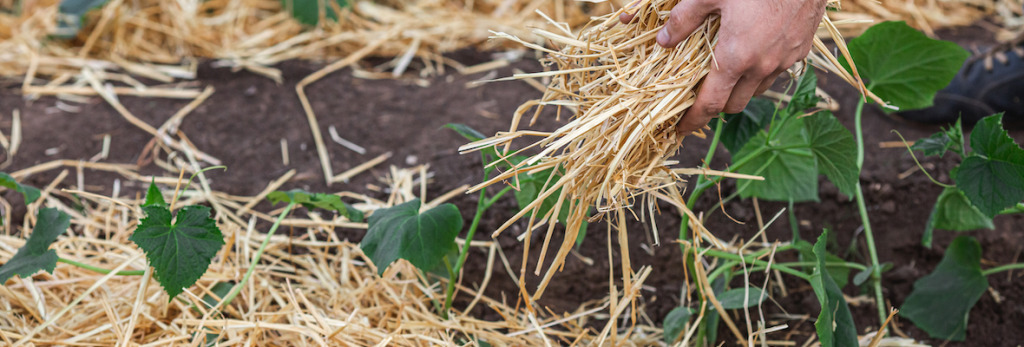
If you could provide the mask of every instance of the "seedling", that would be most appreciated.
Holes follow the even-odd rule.
[[[970,136],[970,151],[965,144],[961,122],[908,146],[908,152],[919,151],[928,156],[943,156],[950,151],[963,158],[960,164],[949,171],[954,184],[940,183],[929,175],[933,182],[945,188],[937,198],[923,234],[922,245],[931,248],[934,229],[958,231],[995,228],[992,219],[998,214],[1024,213],[1024,150],[1011,139],[1002,125],[1002,114],[997,114],[982,119],[975,126]],[[934,338],[961,341],[965,339],[969,312],[988,287],[987,276],[1003,271],[1024,268],[1024,263],[1010,264],[986,270],[981,269],[981,247],[973,237],[959,236],[948,247],[942,260],[932,273],[918,280],[903,306],[901,313]]]
[[[210,215],[209,207],[195,205],[185,206],[175,213],[170,210],[156,184],[151,182],[142,207],[147,217],[141,219],[137,228],[129,238],[146,252],[147,259],[154,270],[154,276],[172,300],[186,288],[191,286],[206,272],[213,257],[224,243],[221,233]],[[70,227],[70,216],[63,212],[52,208],[39,209],[35,228],[26,243],[10,261],[0,267],[0,283],[5,282],[12,275],[29,276],[41,270],[52,272],[58,261],[100,273],[109,274],[109,270],[61,258],[49,246]],[[145,271],[121,271],[117,275],[142,275]],[[36,197],[39,191],[21,186],[27,198],[33,191]]]

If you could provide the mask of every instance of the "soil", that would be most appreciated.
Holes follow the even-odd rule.
[[[198,85],[215,87],[217,92],[185,119],[181,129],[198,148],[222,160],[228,171],[207,173],[214,189],[237,195],[256,195],[271,181],[293,168],[299,173],[283,187],[320,191],[353,191],[382,196],[366,187],[385,175],[389,165],[404,167],[427,162],[435,174],[427,195],[435,196],[465,184],[475,184],[483,179],[479,155],[458,155],[456,148],[466,141],[442,125],[462,122],[488,135],[507,128],[511,114],[522,102],[539,97],[541,93],[522,82],[490,83],[467,89],[466,83],[485,76],[452,74],[428,79],[431,87],[425,89],[407,80],[367,80],[353,77],[349,69],[329,75],[306,89],[324,135],[332,125],[343,138],[367,148],[364,156],[326,140],[336,174],[388,151],[394,154],[387,162],[345,184],[325,185],[309,127],[294,91],[295,84],[322,65],[295,61],[278,66],[283,72],[282,84],[250,73],[210,67],[209,61],[200,67]],[[899,307],[909,294],[915,280],[933,271],[945,248],[958,233],[937,231],[932,249],[921,246],[922,228],[941,189],[919,172],[900,179],[900,174],[916,166],[904,148],[880,148],[880,142],[898,141],[894,128],[909,140],[927,137],[939,127],[903,123],[870,106],[864,112],[866,160],[861,178],[881,262],[894,263],[894,269],[884,275],[883,288],[889,305]],[[0,129],[9,135],[12,109],[20,109],[24,142],[6,173],[56,159],[88,160],[101,151],[103,134],[111,134],[110,156],[105,162],[135,164],[151,136],[127,122],[97,97],[75,114],[57,110],[54,97],[25,101],[18,88],[19,81],[0,81]],[[680,251],[674,242],[680,220],[668,206],[662,206],[664,213],[656,218],[662,244],[641,248],[651,240],[643,224],[632,223],[629,238],[633,267],[652,266],[653,272],[645,284],[642,310],[656,325],[676,305],[684,279]],[[967,342],[946,344],[950,346],[1018,346],[1024,339],[1024,288],[1019,271],[989,277],[990,287],[970,313]],[[608,294],[609,260],[603,223],[594,223],[578,254],[594,261],[592,266],[571,255],[540,303],[557,314],[575,309],[585,302],[600,299]],[[822,179],[821,202],[795,204],[801,239],[814,240],[824,227],[831,230],[830,250],[848,259],[866,263],[867,253],[855,204]],[[777,295],[765,308],[771,324],[789,323],[786,339],[803,343],[814,333],[813,318],[820,309],[811,289],[797,279],[787,278],[788,296]],[[1024,246],[1023,216],[996,217],[996,229],[966,232],[981,242],[985,267],[1017,261]],[[750,238],[756,230],[755,214],[750,200],[733,200],[724,206],[729,215],[745,224],[736,224],[719,211],[709,215],[705,225],[722,239]],[[122,97],[125,107],[148,124],[159,125],[188,102],[176,100]],[[856,91],[837,78],[819,73],[820,85],[842,105],[837,117],[852,130]],[[478,238],[483,240],[516,211],[515,201],[508,197],[485,215]],[[499,265],[485,293],[494,298],[516,300],[517,286]],[[514,239],[524,228],[518,224],[497,239],[515,269],[522,263],[522,244]],[[698,166],[708,149],[708,141],[689,137],[677,159],[686,166]],[[852,307],[859,332],[878,329],[875,307],[868,303]],[[85,190],[108,194],[115,176],[86,170]],[[946,173],[957,161],[955,157],[923,159],[923,164],[943,182],[952,181]],[[475,250],[466,269],[467,282],[475,283],[483,277],[485,254]],[[790,223],[783,217],[766,231],[769,240],[791,240]],[[475,194],[452,199],[469,223],[476,205]],[[906,321],[897,319],[897,326],[908,335],[931,344],[940,344]],[[466,65],[490,60],[489,53],[461,52],[452,57]],[[51,183],[59,169],[29,177],[26,183],[39,187]],[[699,201],[698,211],[711,211],[719,198],[712,192]],[[761,212],[769,217],[788,205],[761,201]],[[535,128],[552,129],[562,124],[547,113]],[[724,168],[729,155],[721,148],[711,162],[713,168]],[[359,242],[364,230],[338,230],[340,237]],[[134,194],[144,188],[133,182],[123,182],[122,194]],[[520,61],[513,66],[530,72],[540,69],[535,61]],[[872,297],[851,284],[844,289],[849,297]],[[282,163],[280,140],[288,141],[290,165]],[[540,279],[528,274],[526,288],[534,288]],[[533,239],[531,254],[539,254],[540,238]],[[482,308],[473,314],[495,319],[494,314]],[[145,172],[161,172],[151,163],[139,169]],[[512,74],[512,67],[497,70],[500,77]],[[62,186],[76,186],[73,173]],[[1020,142],[1024,133],[1013,130],[1012,135]],[[728,195],[733,187],[724,184],[722,195]],[[732,336],[723,326],[719,337]],[[7,201],[18,201],[8,192]]]

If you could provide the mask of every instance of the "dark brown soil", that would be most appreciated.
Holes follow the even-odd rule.
[[[507,128],[511,112],[524,101],[538,97],[539,92],[520,82],[492,83],[468,90],[464,83],[482,77],[453,74],[432,79],[428,89],[403,81],[357,79],[347,70],[330,75],[306,89],[325,135],[332,124],[345,139],[366,147],[367,155],[360,155],[328,141],[334,172],[341,172],[386,151],[395,153],[388,162],[346,184],[325,186],[309,128],[293,88],[296,82],[318,68],[315,64],[292,62],[279,67],[285,72],[282,85],[246,72],[234,73],[202,64],[198,84],[214,86],[218,92],[185,119],[182,129],[197,147],[224,161],[227,172],[209,172],[214,188],[231,194],[253,195],[291,168],[300,173],[284,187],[320,191],[349,190],[376,194],[365,187],[386,173],[387,167],[429,162],[435,175],[428,195],[435,196],[461,185],[479,183],[483,175],[478,154],[459,155],[455,149],[466,141],[441,127],[447,123],[465,123],[488,135]],[[898,308],[910,292],[914,281],[932,270],[941,258],[945,247],[958,234],[936,231],[935,247],[926,250],[920,243],[923,227],[940,189],[919,172],[901,180],[897,175],[915,166],[906,150],[879,148],[879,142],[899,140],[890,130],[897,129],[908,139],[918,139],[937,131],[939,127],[904,124],[869,106],[864,114],[867,160],[861,177],[881,261],[896,265],[884,278],[885,297]],[[112,108],[97,98],[75,115],[56,110],[53,97],[25,102],[15,83],[0,83],[0,129],[9,134],[12,109],[21,109],[24,141],[8,172],[60,158],[87,160],[100,152],[103,134],[113,136],[109,163],[136,163],[150,136],[122,119]],[[644,310],[656,324],[676,305],[684,279],[679,249],[674,243],[680,218],[672,212],[657,217],[662,243],[646,252],[639,246],[649,241],[643,225],[634,223],[629,237],[633,267],[653,266],[643,298]],[[967,343],[952,343],[948,346],[1014,346],[1024,341],[1024,291],[1019,272],[989,277],[991,288],[971,312]],[[592,267],[571,256],[545,294],[542,304],[559,313],[607,295],[609,270],[604,224],[594,223],[579,253],[594,260]],[[825,227],[833,231],[831,250],[848,259],[865,263],[867,253],[855,204],[823,180],[821,202],[796,204],[801,239],[814,240]],[[1022,216],[1001,216],[996,219],[997,230],[969,232],[981,242],[986,266],[1015,262],[1024,245]],[[706,226],[722,239],[749,238],[757,229],[751,202],[735,200],[726,204],[726,211],[746,225],[734,224],[719,211],[710,215]],[[796,279],[786,279],[789,295],[765,306],[769,313],[817,314],[818,306],[810,288]],[[150,124],[158,125],[185,105],[185,101],[123,97],[126,108]],[[844,124],[852,129],[856,92],[835,77],[819,74],[822,86],[844,106],[837,114]],[[509,197],[486,214],[478,238],[483,239],[515,211],[515,202]],[[515,299],[519,291],[500,266],[486,291],[490,297]],[[687,166],[697,166],[707,150],[708,141],[690,137],[678,159]],[[518,225],[498,238],[515,269],[521,264],[522,244],[513,239],[523,228]],[[853,307],[859,332],[877,328],[878,323],[872,303]],[[802,344],[813,332],[812,320],[779,320],[791,326],[789,338]],[[108,192],[115,176],[87,171],[85,183],[89,191]],[[940,181],[950,182],[946,173],[956,158],[924,159]],[[474,252],[467,266],[467,282],[482,279],[484,253]],[[791,228],[784,217],[768,230],[768,240],[790,241]],[[476,202],[472,194],[454,199],[468,222],[472,217]],[[489,60],[487,53],[464,52],[454,57],[467,65]],[[912,337],[938,344],[906,321],[898,321],[899,327]],[[57,170],[28,178],[27,183],[42,187],[56,176]],[[719,200],[712,191],[699,202],[698,210],[708,211]],[[761,201],[762,212],[770,217],[787,205]],[[286,167],[281,161],[280,139],[288,140],[291,164]],[[721,149],[711,163],[714,168],[725,168],[728,157]],[[340,235],[353,241],[361,240],[363,230],[342,230]],[[561,123],[544,116],[538,128],[551,129]],[[536,71],[536,62],[519,62],[516,67]],[[865,294],[852,285],[844,289],[850,297]],[[528,275],[528,288],[534,288],[539,278]],[[132,183],[127,188],[131,194],[142,188]],[[510,67],[498,71],[501,76],[512,74]],[[143,172],[159,172],[152,163]],[[539,237],[531,254],[539,254]],[[725,185],[722,194],[728,195],[732,187]],[[494,317],[483,308],[477,314]],[[63,184],[75,185],[73,178]]]

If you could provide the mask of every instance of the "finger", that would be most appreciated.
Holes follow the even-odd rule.
[[[713,70],[706,77],[697,93],[697,97],[693,105],[687,110],[678,123],[676,129],[681,135],[687,135],[694,131],[699,129],[706,125],[710,119],[722,112],[732,93],[733,88],[739,79],[736,75],[725,71],[717,70]]]
[[[622,24],[627,24],[631,22],[634,18],[636,14],[625,12],[624,12],[620,14],[619,19]]]
[[[729,97],[723,112],[730,114],[733,114],[742,112],[762,82],[762,80],[748,77],[745,76],[738,81]]]
[[[634,18],[636,13],[624,12],[620,14],[619,19],[622,24],[627,24],[631,22]],[[627,7],[631,10],[636,8],[639,4],[640,0],[635,0]]]
[[[763,80],[759,86],[754,94],[755,97],[761,95],[771,87],[774,83],[781,71],[777,71],[772,73],[769,77]]]
[[[665,25],[659,32],[657,36],[657,40],[658,44],[666,48],[672,48],[687,37],[702,24],[708,15],[711,8],[704,0],[685,0],[674,6],[670,13],[669,18]]]

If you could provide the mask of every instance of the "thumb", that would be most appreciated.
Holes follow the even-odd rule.
[[[687,37],[702,24],[709,14],[712,8],[706,0],[684,0],[674,6],[665,25],[659,32],[657,36],[657,40],[658,44],[666,48],[672,48]]]

